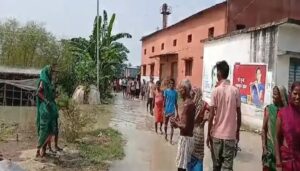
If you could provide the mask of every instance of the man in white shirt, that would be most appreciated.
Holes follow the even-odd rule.
[[[153,105],[154,91],[155,87],[154,80],[154,79],[151,75],[150,80],[150,82],[149,83],[147,92],[148,96],[147,107],[147,111],[149,106],[150,104],[150,114],[153,115]]]

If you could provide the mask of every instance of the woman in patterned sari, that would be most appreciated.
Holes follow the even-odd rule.
[[[276,126],[276,143],[275,147],[276,151],[276,167],[277,171],[300,171],[300,126],[299,128],[300,122],[300,82],[293,83],[289,97],[289,105],[281,109],[278,113],[277,121]]]
[[[206,120],[207,122],[207,116],[206,118],[205,114],[209,109],[208,104],[204,101],[202,99],[202,92],[200,88],[198,89],[194,89],[194,101],[196,109],[195,118],[195,122],[193,134],[194,140],[194,147],[191,161],[189,165],[189,171],[203,171],[203,167],[204,149],[204,127]]]
[[[262,156],[263,166],[263,171],[276,171],[275,147],[276,133],[276,126],[277,114],[280,108],[287,106],[287,93],[285,87],[281,86],[275,86],[273,89],[273,104],[268,105],[265,109],[263,122],[262,135],[262,144],[263,152]]]
[[[36,156],[39,157],[43,157],[46,153],[46,147],[48,143],[51,139],[51,136],[56,134],[55,133],[57,128],[57,123],[58,111],[57,106],[55,102],[55,91],[54,87],[52,83],[51,72],[51,68],[48,64],[47,66],[43,68],[40,74],[40,77],[38,85],[37,96],[37,105],[36,126],[38,134],[38,141],[37,152]],[[39,150],[42,149],[42,151]]]

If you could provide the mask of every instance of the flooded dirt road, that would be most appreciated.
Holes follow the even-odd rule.
[[[110,171],[123,171],[127,170],[134,171],[176,171],[175,160],[177,148],[177,145],[171,145],[165,141],[163,135],[157,135],[154,131],[153,117],[148,114],[146,110],[146,103],[138,100],[124,100],[120,94],[117,94],[113,110],[113,117],[110,125],[118,129],[123,135],[127,141],[125,148],[126,157],[121,161],[117,161],[112,164]],[[245,171],[262,170],[260,159],[261,159],[261,145],[260,136],[256,134],[246,132],[242,132],[240,146],[242,150],[238,154],[234,164],[234,170],[239,171]],[[205,151],[204,170],[207,171],[212,170],[212,164],[209,151],[206,147]],[[174,139],[177,143],[178,134],[178,130],[176,130]]]
[[[124,100],[121,94],[117,94],[114,104],[110,105],[102,105],[97,108],[98,117],[95,119],[97,128],[107,127],[108,122],[110,126],[119,130],[123,135],[126,140],[125,151],[126,157],[120,161],[113,161],[109,171],[124,171],[128,170],[133,171],[170,171],[177,170],[175,164],[175,160],[177,149],[177,144],[173,145],[165,141],[163,136],[155,133],[154,128],[153,118],[146,110],[146,102],[138,100]],[[261,143],[259,135],[247,132],[242,132],[240,146],[242,151],[238,153],[236,160],[235,158],[234,169],[236,171],[242,171],[262,170],[260,161],[261,157]],[[2,107],[0,113],[0,120],[3,120],[7,122],[13,122],[21,124],[19,130],[32,130],[35,136],[34,120],[35,114],[35,108]],[[24,161],[19,163],[23,166],[28,166],[29,170],[39,170],[42,168],[52,168],[48,165],[41,165],[41,163],[34,161],[34,156],[36,137],[31,135],[31,140],[29,144],[23,143],[19,144],[14,140],[12,141],[19,152],[13,152],[9,150],[4,152],[5,156],[14,158],[16,156]],[[205,151],[204,170],[207,171],[212,170],[212,164],[209,151],[206,147]],[[179,133],[176,129],[174,139],[175,143],[177,143]],[[6,146],[0,145],[2,149],[8,149],[11,144],[10,142]],[[90,108],[90,106],[85,106],[86,108]],[[25,154],[25,158],[21,156]],[[22,133],[20,137],[22,140]],[[28,151],[22,151],[26,149]]]

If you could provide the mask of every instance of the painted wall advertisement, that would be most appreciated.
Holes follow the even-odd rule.
[[[242,103],[243,103],[255,106],[259,108],[262,108],[264,104],[265,99],[266,79],[267,66],[265,65],[253,64],[235,64],[234,66],[233,81],[233,85],[234,85],[239,88],[241,96],[241,99]]]

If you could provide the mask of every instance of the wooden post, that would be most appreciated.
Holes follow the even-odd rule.
[[[20,106],[22,106],[23,97],[22,94],[22,88],[21,88],[20,101]]]
[[[15,91],[15,87],[13,85],[12,94],[13,94],[12,99],[12,105],[10,106],[14,106],[14,98],[15,100],[14,95]]]
[[[6,83],[4,83],[4,92],[3,101],[3,105],[6,106]]]
[[[29,92],[27,95],[27,106],[31,106],[31,104],[29,100]]]

